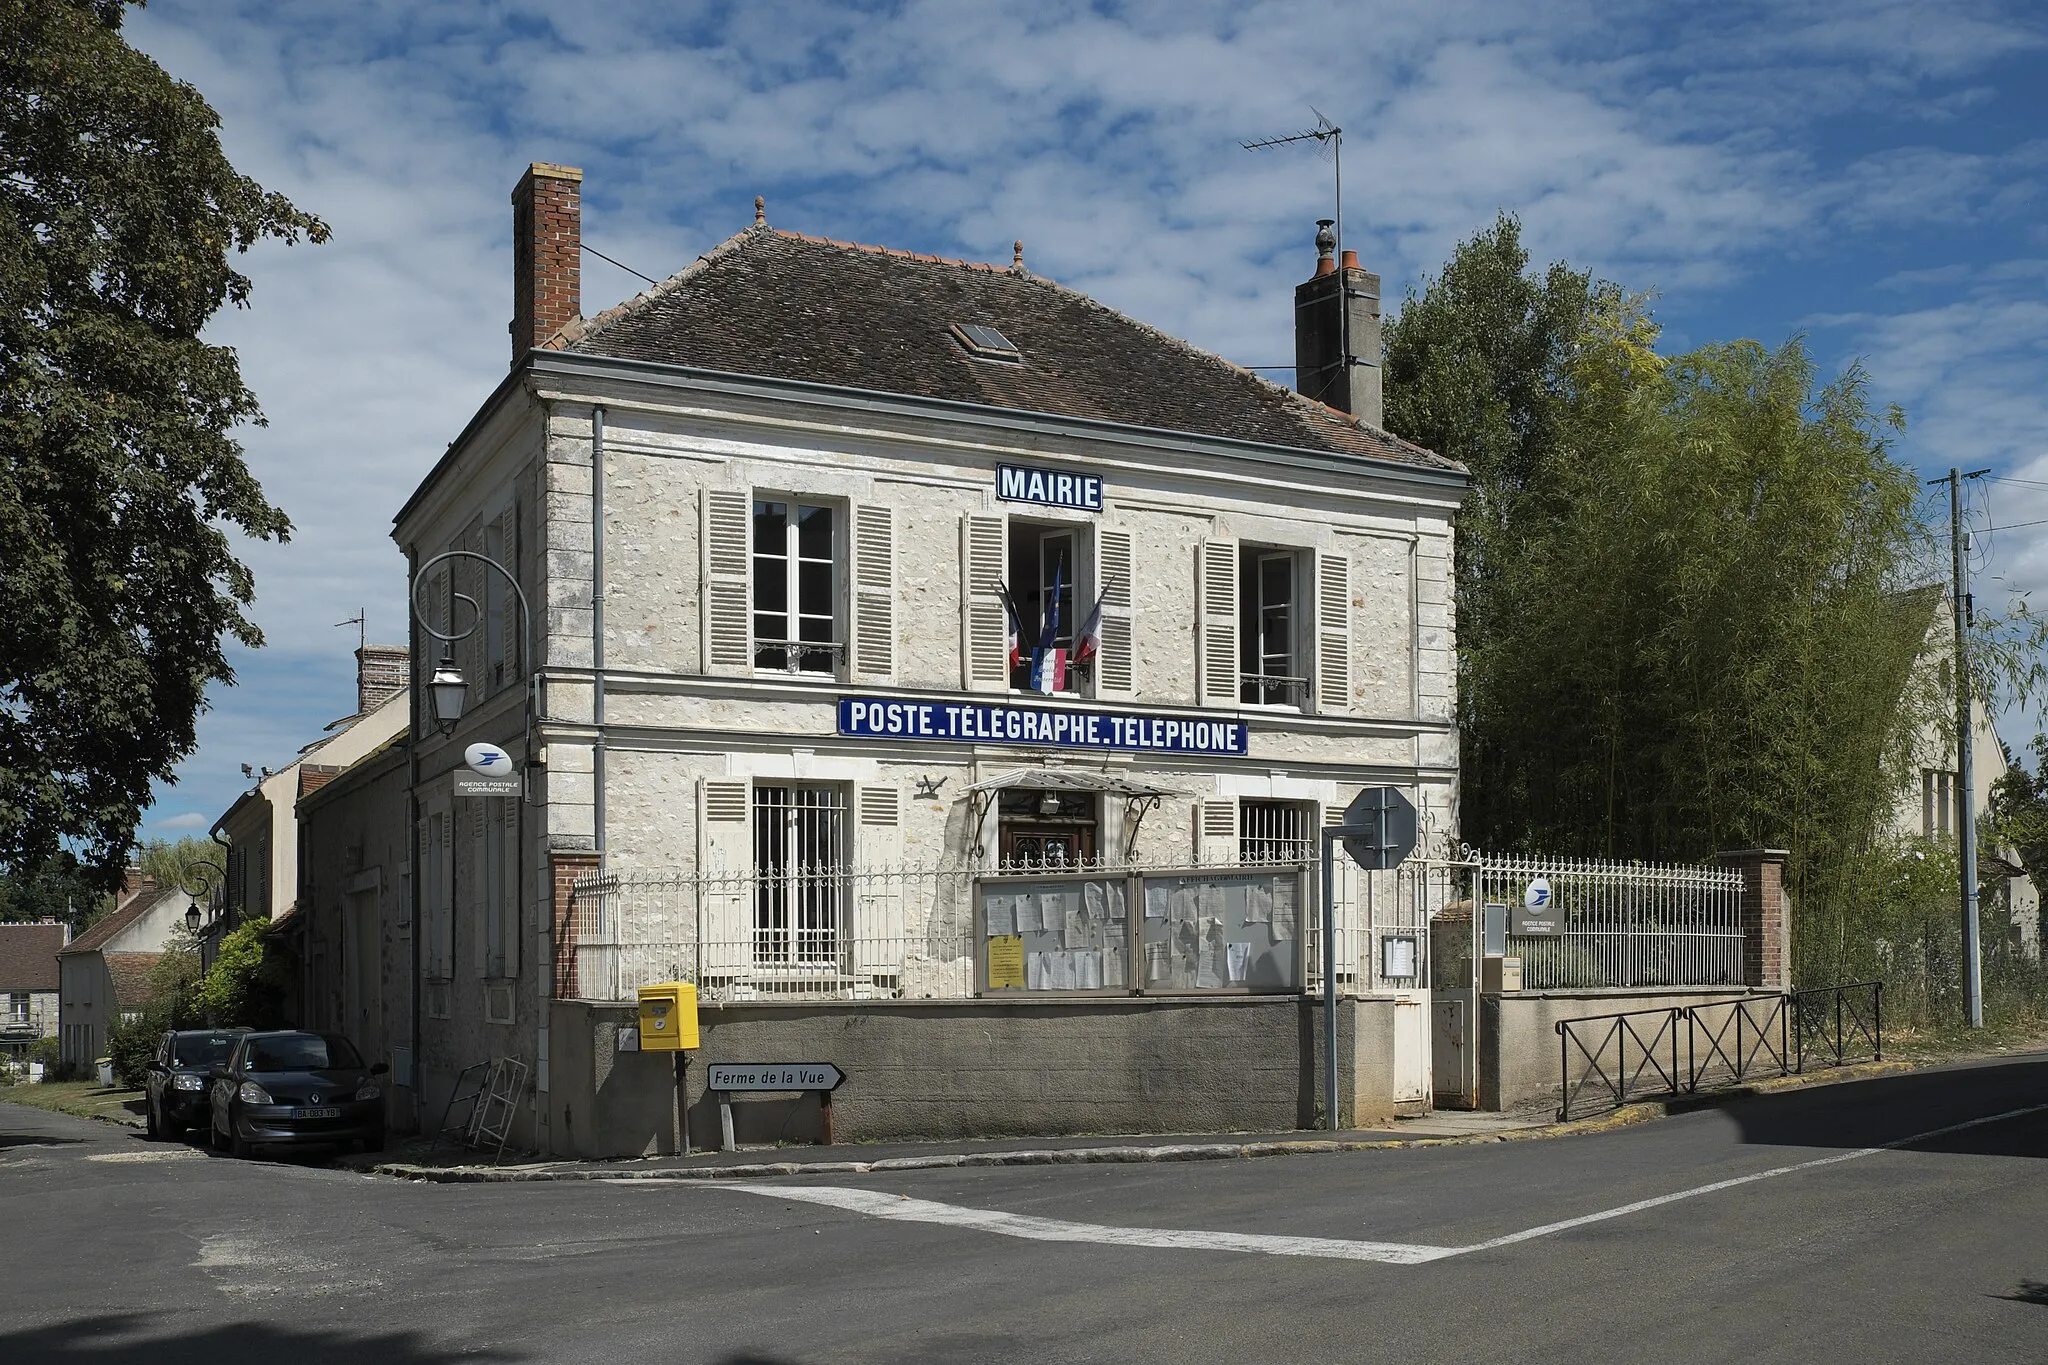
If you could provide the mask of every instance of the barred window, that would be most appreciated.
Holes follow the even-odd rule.
[[[1239,860],[1247,864],[1302,863],[1315,856],[1314,807],[1312,803],[1248,798],[1239,803]]]

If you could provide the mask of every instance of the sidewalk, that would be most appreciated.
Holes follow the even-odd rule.
[[[1837,1084],[1954,1064],[1945,1062],[1886,1061],[1854,1064],[1701,1093],[1634,1101],[1604,1113],[1560,1123],[1548,1108],[1510,1113],[1440,1111],[1386,1128],[1329,1132],[1302,1131],[1256,1134],[1182,1134],[908,1142],[748,1149],[621,1160],[486,1161],[477,1154],[416,1139],[395,1151],[338,1158],[338,1167],[432,1183],[499,1183],[589,1181],[747,1179],[969,1167],[1226,1160],[1541,1139],[1602,1132],[1747,1098],[1813,1086]]]
[[[726,1179],[957,1167],[1216,1160],[1497,1140],[1554,1128],[1547,1111],[1512,1114],[1441,1111],[1383,1128],[1334,1132],[1306,1131],[1242,1134],[1089,1135],[1085,1136],[744,1148],[736,1151],[602,1161],[567,1160],[490,1163],[471,1153],[414,1140],[397,1151],[340,1158],[336,1164],[374,1173],[439,1183],[656,1179]]]

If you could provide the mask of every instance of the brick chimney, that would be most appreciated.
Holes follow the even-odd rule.
[[[1359,267],[1355,251],[1345,250],[1341,267],[1333,257],[1336,243],[1332,220],[1319,220],[1316,241],[1319,255],[1315,274],[1295,290],[1296,355],[1296,388],[1302,393],[1379,428],[1383,423],[1380,277]],[[1340,340],[1348,342],[1349,364],[1340,355]],[[1339,323],[1348,322],[1348,335]]]
[[[581,169],[533,162],[513,191],[515,264],[514,317],[510,325],[513,368],[517,368],[530,350],[542,344],[562,326],[580,315],[580,195]]]
[[[357,715],[366,715],[392,697],[405,690],[409,682],[409,649],[402,645],[365,645],[356,652],[358,691]]]

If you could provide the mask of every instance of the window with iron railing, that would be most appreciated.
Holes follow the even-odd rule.
[[[842,582],[840,512],[834,506],[777,499],[756,499],[753,504],[752,574],[754,667],[758,669],[837,675],[846,656],[838,609]]]
[[[1302,555],[1295,550],[1246,547],[1240,550],[1239,597],[1240,700],[1249,704],[1306,707],[1309,701],[1309,683],[1303,663],[1307,653],[1302,645],[1305,620]]]

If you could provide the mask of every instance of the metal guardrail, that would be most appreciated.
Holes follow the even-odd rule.
[[[1567,1121],[1588,1091],[1614,1108],[1637,1096],[1690,1094],[1721,1085],[1739,1085],[1756,1076],[1802,1074],[1809,1066],[1836,1067],[1867,1054],[1882,1061],[1882,982],[1872,981],[1690,1006],[1627,1012],[1558,1022],[1554,1027],[1560,1039],[1560,1121]],[[1685,1066],[1678,1065],[1678,1038],[1684,1033]],[[1574,1053],[1580,1070],[1574,1076]]]
[[[1617,1108],[1633,1094],[1678,1093],[1682,1081],[1678,1060],[1679,1025],[1685,1012],[1682,1008],[1663,1008],[1560,1021],[1555,1025],[1560,1041],[1560,1071],[1563,1090],[1558,1121],[1568,1120],[1574,1103],[1595,1080]],[[1647,1070],[1661,1084],[1656,1089],[1633,1090]],[[1572,1080],[1572,1055],[1575,1048],[1584,1066],[1576,1082]],[[1612,1072],[1607,1061],[1610,1044],[1614,1050]],[[1628,1055],[1632,1044],[1638,1057],[1632,1064]],[[1659,1053],[1668,1050],[1668,1068]]]

